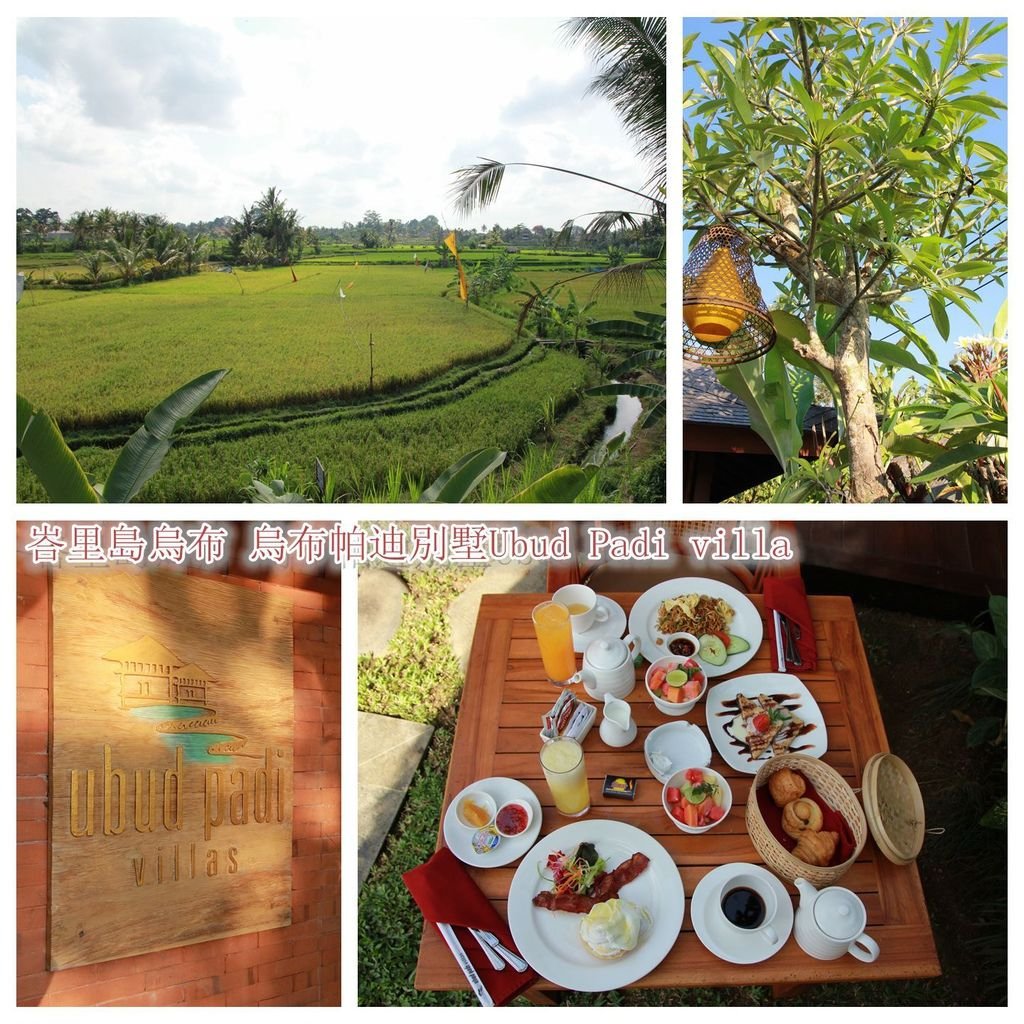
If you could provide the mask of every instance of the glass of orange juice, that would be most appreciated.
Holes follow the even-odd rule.
[[[576,663],[570,614],[566,607],[552,601],[546,601],[536,606],[532,613],[533,622],[546,674],[551,682],[561,685],[565,685],[576,672]]]
[[[580,817],[590,810],[590,797],[583,749],[577,741],[562,737],[545,742],[540,753],[541,766],[556,807],[561,814],[572,817]]]

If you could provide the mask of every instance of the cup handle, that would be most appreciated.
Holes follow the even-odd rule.
[[[582,671],[577,671],[574,675],[570,677],[564,685],[568,686],[584,682],[584,676]]]
[[[607,621],[609,617],[609,611],[603,604],[598,603],[595,608],[595,613],[594,620],[602,623]]]
[[[767,925],[759,931],[760,933],[767,943],[774,946],[779,943],[779,936],[775,929],[770,925]]]
[[[876,941],[872,939],[868,934],[862,933],[849,945],[849,951],[853,956],[862,961],[869,963],[875,961],[878,957],[880,953],[880,949]]]

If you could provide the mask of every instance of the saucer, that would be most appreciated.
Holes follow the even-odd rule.
[[[595,622],[585,631],[573,631],[573,637],[574,649],[576,653],[584,653],[586,649],[594,640],[605,639],[621,639],[626,630],[627,620],[624,610],[615,602],[601,595],[597,595],[597,604],[604,607],[608,612],[608,618],[603,622]]]
[[[769,959],[785,946],[793,929],[794,913],[791,898],[781,881],[773,874],[759,865],[744,863],[730,863],[715,868],[701,879],[691,897],[691,920],[698,938],[708,950],[721,959],[734,964],[753,964]],[[743,874],[762,876],[775,891],[778,902],[778,909],[774,919],[769,922],[779,934],[779,942],[772,946],[752,936],[748,940],[736,935],[726,927],[715,902],[730,877]]]
[[[472,867],[491,868],[506,865],[520,857],[532,847],[540,832],[543,812],[536,794],[524,784],[514,779],[502,777],[491,777],[474,782],[456,794],[449,804],[443,819],[442,829],[446,845],[457,858]],[[514,800],[521,800],[529,804],[533,812],[531,824],[524,832],[517,836],[500,839],[496,846],[486,852],[480,852],[475,849],[472,840],[472,831],[459,823],[456,816],[456,808],[462,796],[473,790],[480,790],[491,796],[499,807],[505,803]]]
[[[710,766],[712,753],[709,741],[699,726],[685,721],[667,722],[652,730],[647,736],[644,743],[644,755],[648,768],[656,779],[664,785],[678,771],[683,768]],[[657,771],[651,756],[653,752],[659,752],[671,759],[672,767],[666,772]]]

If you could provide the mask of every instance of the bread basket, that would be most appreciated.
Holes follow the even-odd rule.
[[[752,842],[766,865],[781,878],[792,884],[798,876],[807,879],[817,888],[833,885],[848,871],[862,851],[867,837],[867,825],[864,813],[850,786],[836,771],[819,759],[799,754],[779,754],[762,763],[755,777],[746,804],[746,826]],[[760,811],[756,793],[774,773],[784,768],[798,771],[812,783],[820,798],[845,818],[855,838],[855,850],[848,860],[835,866],[820,867],[806,863],[787,851],[773,836]]]

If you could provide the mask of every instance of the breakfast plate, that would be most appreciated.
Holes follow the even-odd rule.
[[[794,912],[791,898],[782,882],[772,873],[759,865],[744,863],[723,864],[712,870],[699,881],[691,898],[691,920],[697,937],[710,952],[721,959],[734,964],[749,964],[761,962],[775,955],[787,942],[794,924]],[[763,878],[765,884],[774,891],[777,903],[776,915],[768,922],[780,937],[777,943],[769,945],[758,937],[739,934],[722,918],[719,898],[731,879],[739,875],[755,875]]]
[[[456,794],[449,804],[444,817],[442,827],[445,843],[458,859],[473,867],[489,868],[507,865],[528,851],[539,834],[542,818],[542,809],[536,794],[524,784],[514,779],[503,777],[491,777],[474,782]],[[463,795],[475,790],[485,792],[493,798],[498,807],[509,801],[522,800],[530,805],[532,812],[531,823],[523,833],[514,837],[503,837],[495,848],[483,853],[476,852],[472,842],[473,832],[458,821],[456,810]]]
[[[635,827],[619,821],[596,819],[569,824],[542,838],[523,858],[511,882],[508,899],[508,923],[519,952],[539,974],[555,984],[579,991],[607,991],[627,985],[646,975],[660,963],[679,939],[684,913],[684,892],[680,873],[670,855],[656,839]],[[583,842],[591,842],[611,870],[640,851],[650,859],[642,873],[621,888],[620,897],[637,905],[651,915],[650,927],[637,946],[617,959],[600,959],[589,952],[578,935],[584,915],[535,907],[532,901],[536,894],[550,887],[543,875],[549,854],[559,851],[570,852]]]
[[[763,625],[759,613],[748,597],[735,588],[716,580],[692,577],[686,577],[663,582],[642,593],[633,606],[628,619],[629,631],[639,639],[643,656],[652,663],[659,658],[672,654],[667,645],[668,638],[681,630],[700,636],[703,631],[689,627],[693,622],[673,623],[674,628],[663,632],[658,629],[660,611],[664,603],[690,594],[705,595],[711,598],[724,600],[732,609],[733,617],[727,631],[730,635],[742,638],[749,646],[742,651],[731,655],[726,654],[724,664],[716,665],[697,655],[707,677],[712,678],[733,672],[749,662],[755,655],[763,637]]]
[[[805,684],[795,676],[787,673],[763,673],[739,676],[715,685],[708,690],[706,698],[706,718],[708,731],[717,750],[729,766],[744,773],[755,774],[762,763],[774,754],[770,745],[760,756],[753,757],[749,745],[735,735],[742,730],[737,721],[741,716],[739,695],[759,703],[761,694],[768,697],[788,713],[795,716],[802,722],[797,735],[785,752],[798,753],[820,758],[827,750],[827,731],[821,710]],[[770,707],[763,713],[771,715]]]

